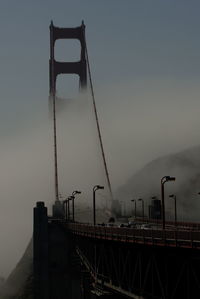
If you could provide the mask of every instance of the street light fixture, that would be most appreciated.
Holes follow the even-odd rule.
[[[75,220],[75,214],[74,203],[75,195],[77,194],[81,194],[81,191],[78,191],[76,190],[72,192],[72,197],[71,195],[72,199],[72,215],[73,223]]]
[[[165,227],[165,209],[164,194],[164,184],[167,182],[171,181],[175,181],[176,178],[174,177],[168,176],[164,176],[163,178],[162,176],[161,183],[161,190],[162,206],[162,227],[164,231]]]
[[[175,220],[175,226],[177,226],[177,210],[176,199],[176,195],[172,194],[170,195],[169,196],[169,197],[174,199],[174,206]]]
[[[143,223],[144,221],[144,200],[141,198],[140,198],[137,200],[142,202],[142,213]]]
[[[130,201],[135,203],[135,220],[136,218],[136,201],[137,200],[133,199]]]
[[[96,185],[93,187],[93,223],[95,227],[96,223],[96,199],[95,195],[96,191],[100,189],[104,189],[104,186]]]
[[[78,190],[72,192],[72,196],[76,195],[77,194],[81,194],[81,191],[76,191]]]

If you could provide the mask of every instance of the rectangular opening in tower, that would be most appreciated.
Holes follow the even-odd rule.
[[[81,48],[80,43],[78,40],[72,39],[60,39],[55,41],[55,60],[60,62],[64,62],[67,61],[72,62],[79,61],[80,59]]]
[[[66,74],[62,74],[57,77],[56,92],[57,97],[59,97],[63,99],[70,99],[77,98],[79,94],[79,77],[78,75]]]

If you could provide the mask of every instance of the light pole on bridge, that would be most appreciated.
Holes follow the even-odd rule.
[[[65,205],[65,219],[68,220],[70,219],[70,213],[69,200],[72,200],[68,198],[70,197],[66,198],[63,202]]]
[[[81,194],[81,191],[78,191],[76,190],[72,192],[72,197],[71,195],[72,199],[72,215],[73,223],[75,220],[75,214],[74,203],[75,195],[77,194]]]
[[[67,205],[67,200],[66,198],[63,202],[65,206],[65,210],[64,208],[65,212],[65,220],[69,219],[68,218]]]
[[[95,227],[96,223],[96,199],[95,194],[98,189],[104,189],[104,186],[96,185],[93,187],[93,223]]]
[[[168,176],[164,176],[163,178],[162,176],[161,183],[161,190],[162,206],[162,227],[164,231],[165,228],[165,209],[164,194],[164,184],[167,182],[171,181],[175,181],[175,177]]]
[[[169,197],[174,199],[174,216],[175,218],[174,217],[175,222],[175,226],[177,226],[177,206],[176,199],[176,195],[172,194],[170,195],[169,196]]]
[[[69,202],[71,199],[72,201],[74,196],[70,196],[65,200],[67,205],[66,208],[67,208],[66,212],[67,210],[67,218],[69,222],[70,220],[70,209]]]

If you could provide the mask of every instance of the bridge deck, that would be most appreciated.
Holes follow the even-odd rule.
[[[85,224],[73,223],[65,224],[66,228],[76,235],[92,238],[99,239],[110,240],[114,241],[130,243],[134,243],[157,246],[164,246],[175,247],[200,249],[200,231],[184,230],[174,230],[166,229],[168,230],[156,229],[150,229],[128,228],[108,227],[100,226],[96,226]]]

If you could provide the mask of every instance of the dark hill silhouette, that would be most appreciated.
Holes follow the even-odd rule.
[[[172,183],[165,183],[165,200],[169,213],[173,214],[173,200],[168,198],[169,193],[173,193],[177,195],[177,201],[179,218],[180,220],[185,219],[189,220],[200,221],[200,214],[199,210],[200,206],[200,195],[197,194],[200,192],[200,145],[192,148],[173,154],[158,158],[149,163],[142,169],[132,176],[125,185],[118,189],[116,195],[119,200],[123,200],[126,202],[127,210],[131,211],[133,207],[130,201],[132,199],[141,197],[144,199],[146,206],[152,196],[156,196],[160,199],[160,181],[163,176],[168,175],[176,177],[176,181]],[[139,211],[140,203],[136,203]]]
[[[33,250],[32,249],[32,240],[31,240],[22,257],[3,285],[0,290],[0,299],[32,299],[33,297],[32,286],[33,286],[32,281],[32,272],[33,274],[32,268],[33,264],[32,263]]]

